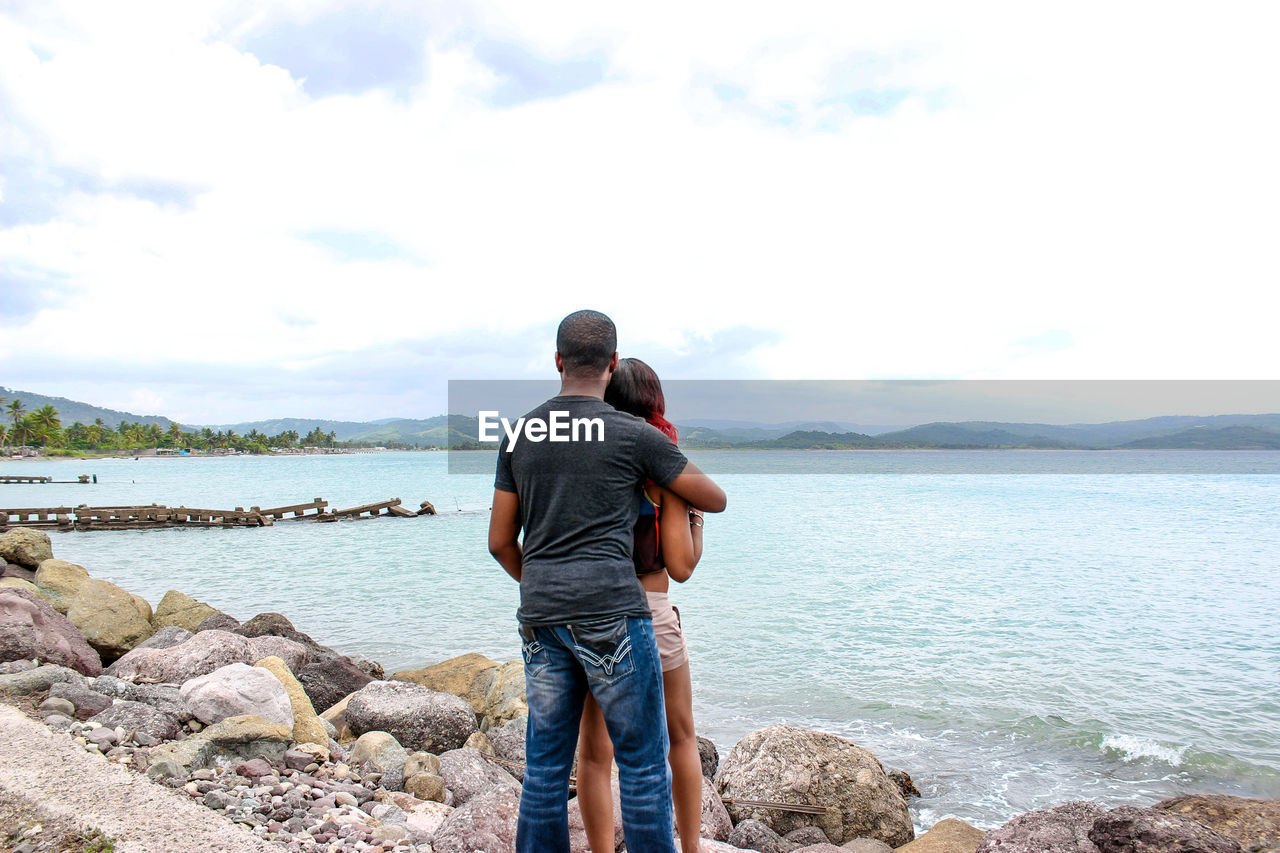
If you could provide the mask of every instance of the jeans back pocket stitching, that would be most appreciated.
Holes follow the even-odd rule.
[[[614,667],[628,655],[631,649],[631,636],[626,636],[610,655],[601,656],[590,650],[576,643],[574,644],[577,651],[593,665],[601,667],[604,671],[606,676],[612,676]]]

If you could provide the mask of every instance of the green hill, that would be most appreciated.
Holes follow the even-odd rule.
[[[7,403],[19,399],[28,413],[49,404],[58,411],[61,422],[65,427],[77,422],[89,425],[100,417],[105,425],[114,428],[122,421],[135,422],[145,424],[156,423],[166,430],[172,422],[169,418],[157,415],[141,415],[97,406],[60,397],[53,397],[30,392],[5,388],[0,385],[0,395]]]
[[[1124,449],[1199,449],[1232,450],[1280,449],[1280,433],[1249,426],[1229,426],[1216,429],[1199,427],[1168,435],[1143,438],[1120,445]]]

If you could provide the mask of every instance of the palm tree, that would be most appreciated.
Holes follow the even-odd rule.
[[[52,443],[56,444],[60,436],[62,427],[57,410],[52,405],[48,404],[32,413],[31,420],[34,427],[33,431],[39,438],[41,444],[46,445]]]
[[[173,422],[168,429],[168,437],[171,441],[174,447],[183,447],[185,435],[182,430],[180,424]]]
[[[13,423],[15,432],[20,428],[22,417],[27,413],[20,400],[16,399],[7,404],[6,408]]]

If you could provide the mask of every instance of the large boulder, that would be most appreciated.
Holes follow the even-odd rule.
[[[481,728],[487,730],[522,716],[527,717],[528,711],[523,660],[513,660],[502,664],[494,670],[485,695],[484,715]]]
[[[167,626],[159,629],[135,648],[160,649],[172,648],[185,642],[193,636],[192,632],[177,626]]]
[[[836,844],[858,837],[874,837],[896,848],[913,840],[914,833],[905,800],[874,754],[843,738],[828,733],[785,726],[771,726],[751,733],[738,742],[723,760],[715,778],[720,795],[736,800],[774,801],[827,807],[824,815],[809,815],[736,804],[729,806],[729,814],[735,823],[752,817],[782,835],[802,826],[817,825]]]
[[[961,820],[950,818],[936,822],[933,827],[912,842],[898,849],[900,853],[973,853],[985,836],[984,832]]]
[[[156,607],[153,622],[156,627],[177,626],[194,634],[204,620],[219,612],[211,606],[175,590],[168,590]]]
[[[459,697],[405,682],[387,681],[374,681],[365,686],[349,699],[345,712],[346,724],[356,736],[369,731],[384,731],[390,733],[406,748],[439,754],[448,750],[460,748],[477,729],[475,714],[468,703]]]
[[[26,670],[0,675],[0,694],[23,695],[49,690],[54,683],[68,682],[80,685],[86,684],[86,678],[75,670],[56,664],[45,664]]]
[[[471,704],[476,714],[484,714],[486,707],[486,696],[493,677],[493,672],[500,664],[479,653],[468,653],[425,668],[395,672],[390,679],[418,684],[440,692],[447,692],[465,699]]]
[[[432,838],[432,846],[435,853],[474,853],[478,851],[506,851],[514,849],[519,810],[520,788],[514,785],[500,785],[476,797],[451,812]]]
[[[4,577],[0,579],[0,589],[10,588],[23,590],[48,603],[53,604],[54,600],[52,596],[44,590],[37,586],[33,581],[17,577]]]
[[[313,649],[308,663],[294,672],[303,687],[316,708],[330,708],[346,696],[372,683],[373,679],[347,658],[321,647],[319,651]]]
[[[198,633],[179,645],[164,649],[134,649],[106,668],[106,674],[134,682],[161,682],[177,685],[235,662],[251,664],[255,662],[254,652],[247,638],[223,631],[211,630]]]
[[[439,774],[444,780],[446,786],[453,794],[454,806],[460,806],[498,786],[519,784],[510,774],[474,749],[465,748],[446,751],[438,756],[440,765]]]
[[[311,743],[327,748],[329,743],[328,733],[301,685],[280,658],[272,656],[258,661],[255,665],[268,671],[282,684],[288,695],[293,717],[293,740],[297,743]],[[250,640],[251,645],[256,641]]]
[[[526,749],[527,717],[519,717],[501,726],[489,729],[486,735],[492,747],[494,756],[507,762],[504,766],[518,781],[523,782],[523,768],[526,758]]]
[[[700,778],[702,782],[701,805],[701,818],[700,837],[727,842],[732,832],[733,826],[730,816],[713,783],[704,776]]]
[[[1107,812],[1104,808],[1094,803],[1083,801],[1072,801],[1050,808],[1037,810],[1015,817],[1000,827],[988,832],[974,853],[1087,853],[1098,853],[1098,849],[1088,835],[1095,821]]]
[[[151,751],[150,760],[152,767],[169,760],[184,768],[201,769],[212,767],[218,760],[241,761],[261,759],[274,764],[282,762],[291,737],[290,727],[275,724],[256,716],[247,715],[227,718],[182,741],[165,744]]]
[[[117,699],[147,704],[184,722],[190,721],[193,717],[181,699],[179,686],[175,684],[137,684],[105,674],[93,680],[90,686],[97,693]]]
[[[362,769],[363,773],[374,772],[381,774],[379,782],[380,787],[392,791],[401,790],[404,781],[406,764],[409,754],[392,735],[385,732],[367,732],[359,737],[354,743],[348,757],[348,764]]]
[[[1122,806],[1108,812],[1096,820],[1087,835],[1102,853],[1210,853],[1241,853],[1242,849],[1239,842],[1187,816],[1153,809],[1133,806]]]
[[[1154,808],[1161,811],[1187,816],[1221,833],[1237,840],[1246,853],[1254,853],[1280,847],[1280,799],[1267,800],[1249,799],[1228,795],[1192,795],[1170,798],[1157,803]]]
[[[153,629],[150,621],[151,610],[144,600],[107,581],[90,578],[81,583],[71,603],[67,615],[70,620],[84,635],[86,640],[105,658],[115,659],[125,654],[151,636]]]
[[[34,576],[34,583],[49,595],[58,612],[66,614],[80,587],[90,576],[84,567],[67,561],[48,558],[39,563]]]
[[[290,698],[283,684],[268,670],[237,662],[185,682],[180,689],[180,697],[196,719],[207,725],[235,716],[254,715],[276,724],[288,726],[292,734],[294,722]]]
[[[249,642],[258,660],[273,657],[280,659],[291,673],[300,671],[310,658],[310,650],[301,643],[281,637],[268,635],[260,637],[249,638]]]
[[[23,528],[16,528],[0,535],[0,561],[6,561],[30,569],[36,569],[43,561],[52,559],[51,541],[48,535],[42,531]]]
[[[102,670],[100,657],[69,619],[55,610],[50,604],[28,591],[15,589],[0,589],[0,662],[35,659],[64,666],[90,676],[98,676]]]
[[[753,818],[749,818],[737,823],[727,840],[728,844],[740,849],[758,851],[758,853],[791,853],[798,845],[787,841],[765,824]]]
[[[240,622],[230,615],[220,612],[215,612],[200,623],[195,632],[196,633],[208,630],[217,630],[232,631],[240,626]]]
[[[67,682],[60,682],[50,686],[48,695],[52,698],[61,698],[70,702],[73,707],[73,715],[76,720],[87,720],[110,707],[113,703],[113,699],[86,686]]]
[[[180,729],[177,718],[140,702],[118,701],[91,718],[91,720],[109,728],[122,727],[128,733],[138,731],[160,740],[170,740],[177,737]]]

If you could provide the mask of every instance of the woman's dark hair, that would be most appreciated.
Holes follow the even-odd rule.
[[[647,364],[636,358],[620,359],[605,392],[604,400],[615,408],[645,420],[671,438],[673,442],[678,441],[677,428],[665,418],[665,399],[658,376]]]

